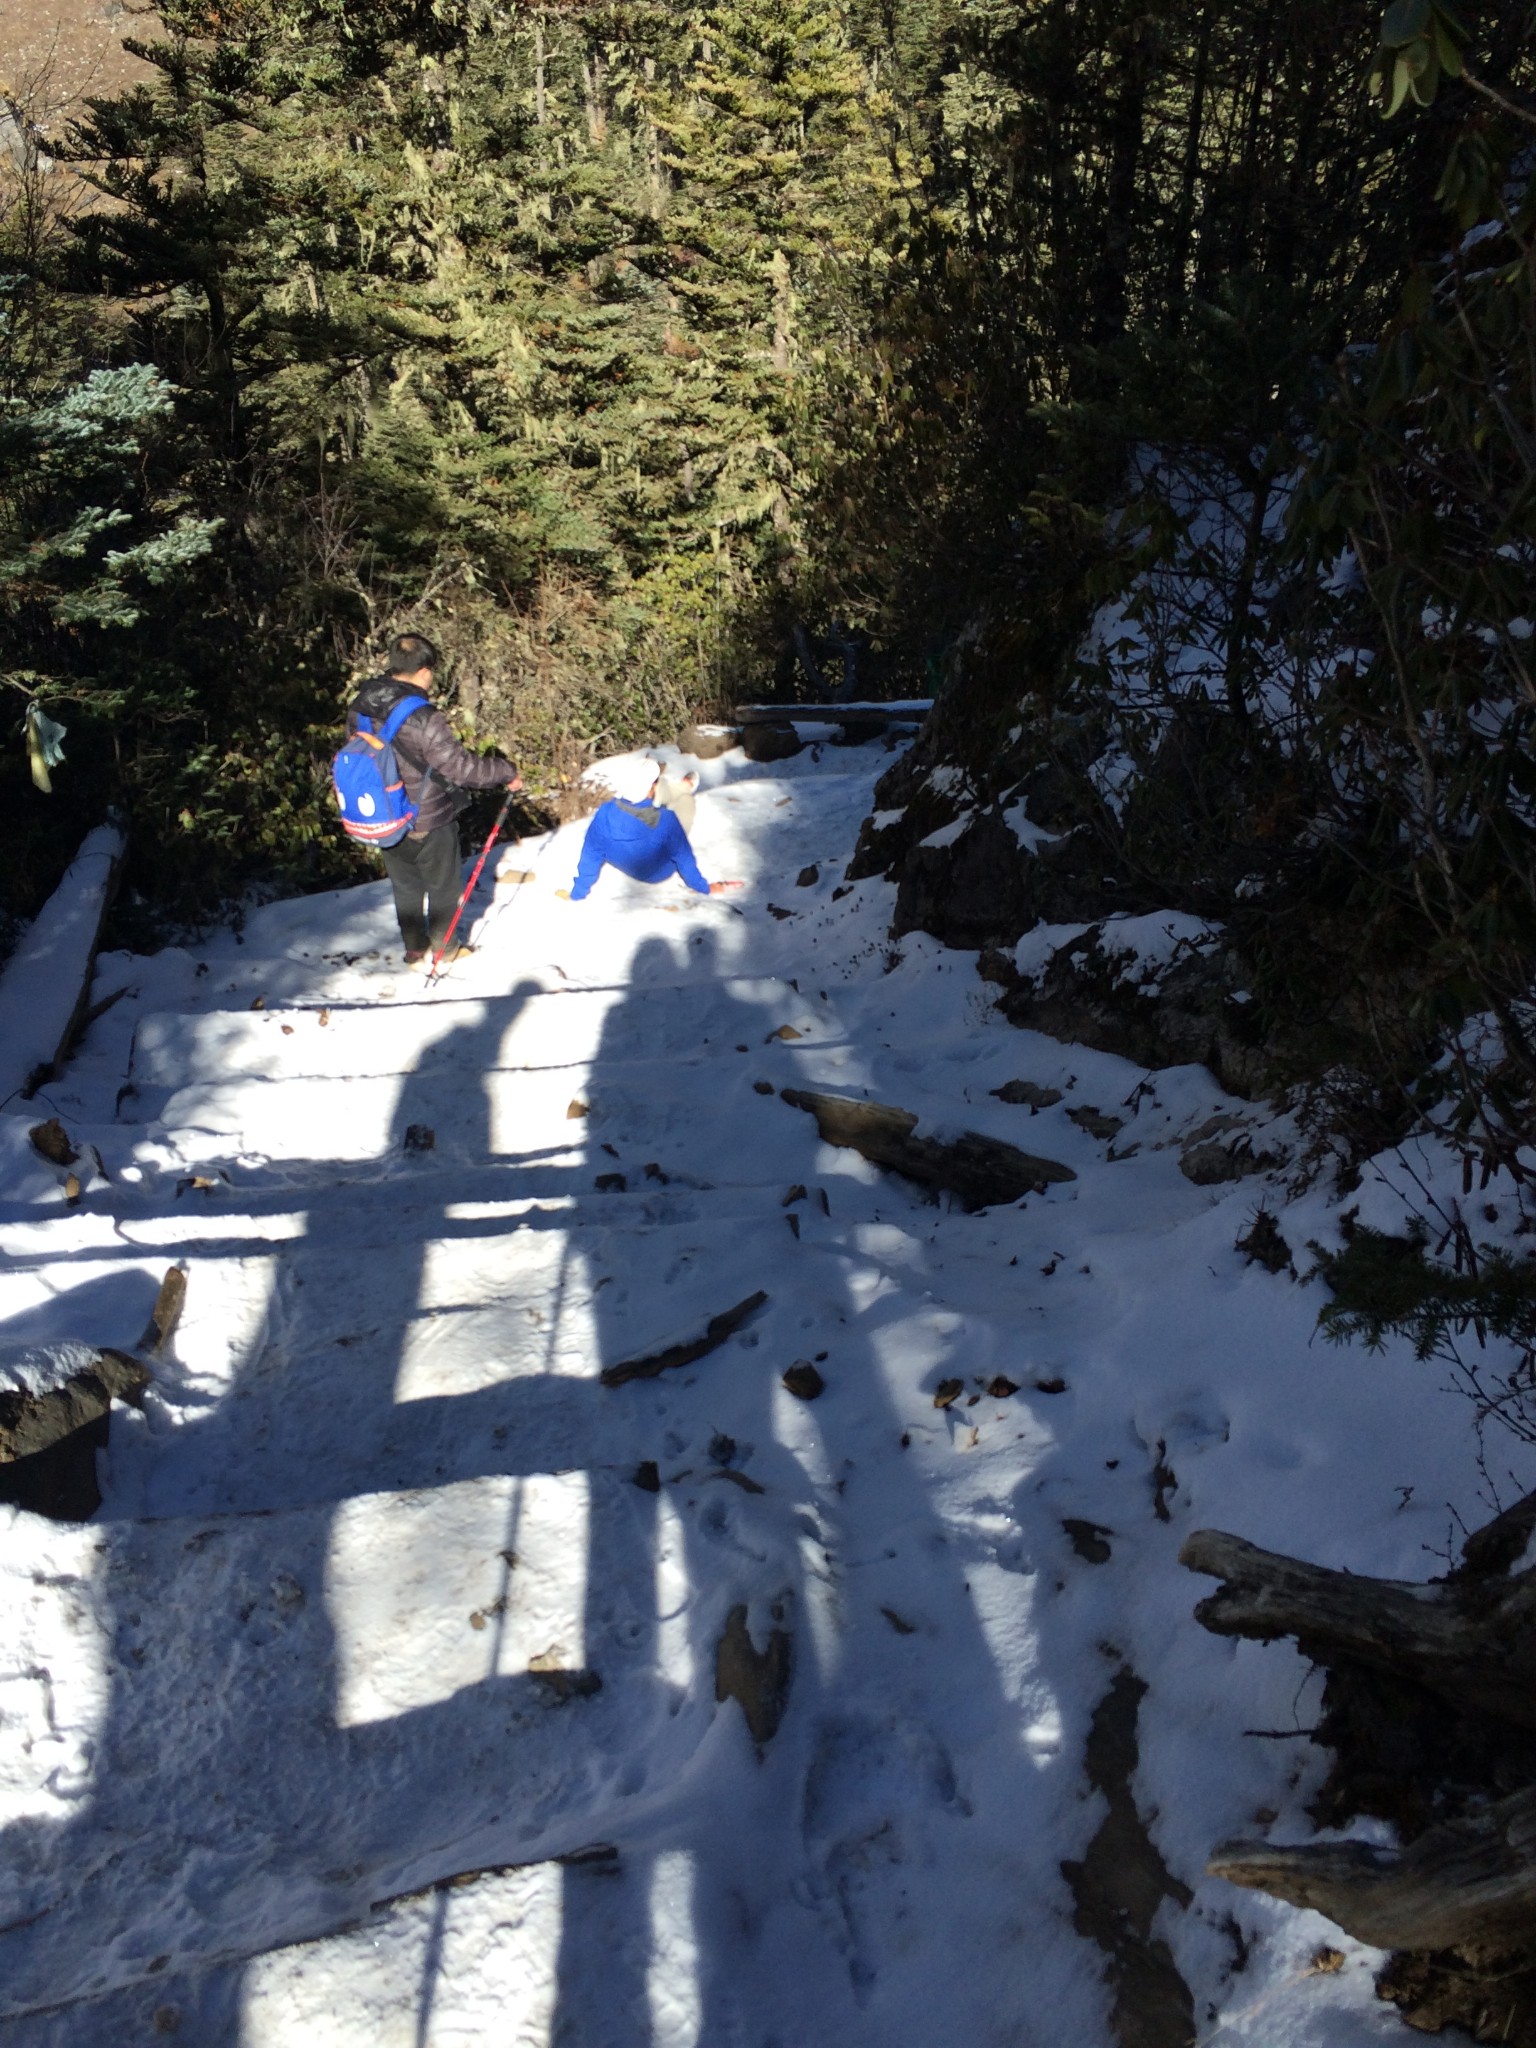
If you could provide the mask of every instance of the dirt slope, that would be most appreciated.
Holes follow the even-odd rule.
[[[123,36],[151,37],[154,32],[154,15],[131,0],[9,0],[0,14],[0,95],[11,100],[45,131],[56,131],[76,113],[87,96],[113,92],[143,73],[145,67],[122,47]]]

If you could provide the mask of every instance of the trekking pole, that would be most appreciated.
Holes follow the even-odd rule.
[[[459,898],[453,918],[441,944],[434,955],[425,986],[430,988],[438,977],[442,960],[447,951],[464,910],[476,886],[489,854],[507,819],[515,793],[509,788],[497,816],[468,881]]]
[[[498,896],[480,929],[482,945],[491,928],[516,901],[524,887],[535,878],[545,856],[554,841],[558,826],[541,835],[543,841],[532,861],[532,868],[521,873],[517,881],[504,896]]]

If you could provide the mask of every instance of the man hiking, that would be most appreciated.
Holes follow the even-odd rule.
[[[700,871],[684,826],[675,811],[662,805],[657,794],[663,771],[654,759],[615,763],[603,770],[616,794],[595,812],[588,827],[569,900],[584,901],[605,864],[636,880],[655,884],[676,875],[694,892],[703,895],[719,895],[743,886],[738,881],[707,882]]]
[[[461,870],[457,791],[506,786],[515,792],[524,786],[514,764],[498,754],[483,758],[468,751],[457,739],[442,712],[428,702],[407,716],[392,739],[404,792],[417,811],[408,833],[395,844],[379,848],[391,885],[407,966],[422,966],[445,942],[460,894]],[[429,697],[439,656],[432,642],[420,634],[404,633],[388,649],[386,672],[364,682],[348,711],[348,734],[358,733],[360,715],[378,731],[405,697]],[[457,945],[451,957],[460,959],[472,949]]]

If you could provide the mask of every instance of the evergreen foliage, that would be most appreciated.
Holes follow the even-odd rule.
[[[1454,11],[1442,0],[1136,8],[1121,0],[376,0],[167,0],[146,84],[90,108],[0,192],[0,673],[24,703],[66,707],[71,752],[51,798],[32,790],[20,736],[0,757],[10,908],[25,910],[105,800],[127,805],[141,890],[194,910],[256,873],[323,882],[361,871],[333,826],[324,774],[346,692],[393,630],[416,621],[447,648],[454,713],[470,743],[508,746],[552,790],[589,757],[765,687],[793,623],[841,613],[874,635],[896,684],[947,683],[927,745],[996,796],[1045,761],[1138,895],[1231,917],[1255,963],[1260,1003],[1306,1010],[1327,962],[1325,1056],[1359,1057],[1391,985],[1399,1027],[1372,1055],[1409,1068],[1451,1018],[1492,1007],[1515,1072],[1492,1126],[1513,1129],[1536,1080],[1527,1002],[1536,895],[1529,746],[1531,229],[1518,150],[1530,137],[1529,39],[1505,10]],[[1108,807],[1088,761],[1112,764],[1128,800]]]
[[[2,526],[15,552],[0,560],[0,591],[13,611],[35,610],[51,627],[135,625],[143,612],[136,585],[162,586],[209,552],[218,523],[181,512],[158,530],[144,531],[155,509],[143,484],[152,445],[174,410],[173,393],[157,370],[146,364],[96,370],[42,405],[17,400],[0,412],[0,474],[5,478]]]
[[[1525,1442],[1536,1442],[1536,1265],[1497,1247],[1476,1247],[1463,1223],[1432,1248],[1426,1227],[1401,1238],[1355,1224],[1339,1251],[1318,1253],[1317,1272],[1333,1293],[1319,1314],[1319,1329],[1329,1342],[1341,1344],[1357,1339],[1379,1352],[1393,1336],[1409,1339],[1419,1360],[1437,1360],[1449,1370],[1453,1384],[1475,1404],[1479,1429],[1493,1421]],[[1454,1239],[1454,1265],[1446,1265],[1440,1256]]]

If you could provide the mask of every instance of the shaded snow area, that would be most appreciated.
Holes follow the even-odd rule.
[[[1301,1265],[1337,1224],[1330,1195],[1186,1180],[1179,1140],[1236,1105],[1197,1067],[1155,1073],[1006,1026],[968,957],[919,937],[889,951],[890,885],[840,882],[885,751],[829,748],[760,770],[735,753],[705,767],[695,836],[704,872],[748,881],[739,899],[603,880],[587,904],[565,902],[583,826],[515,851],[530,880],[481,888],[477,952],[436,989],[404,971],[383,885],[271,906],[199,950],[101,960],[93,999],[124,990],[40,1105],[104,1166],[75,1205],[25,1137],[40,1111],[1,1118],[0,1313],[10,1348],[135,1343],[168,1265],[186,1266],[188,1305],[141,1412],[115,1409],[99,1516],[75,1528],[0,1509],[1,2040],[15,2048],[120,2048],[170,2037],[205,2048],[1111,2048],[1109,1962],[1061,1867],[1085,1863],[1112,1803],[1086,1747],[1110,1693],[1136,1716],[1120,1831],[1146,1829],[1168,1872],[1142,1916],[1188,1985],[1196,2039],[1266,2048],[1361,2048],[1399,2033],[1371,1992],[1373,1957],[1319,1920],[1204,1877],[1208,1849],[1241,1831],[1302,1839],[1322,1760],[1299,1738],[1317,1715],[1317,1683],[1292,1649],[1218,1641],[1191,1620],[1202,1583],[1175,1562],[1186,1533],[1211,1524],[1354,1571],[1430,1577],[1452,1506],[1483,1519],[1468,1411],[1426,1366],[1313,1342],[1319,1289],[1245,1263],[1233,1246],[1266,1194]],[[1067,1164],[1077,1177],[1012,1207],[965,1215],[821,1140],[785,1085],[868,1096]],[[600,1373],[685,1343],[759,1291],[768,1298],[707,1355],[616,1386]],[[806,1359],[826,1383],[812,1402],[781,1384]],[[1044,1109],[993,1092],[1022,1078]]]

